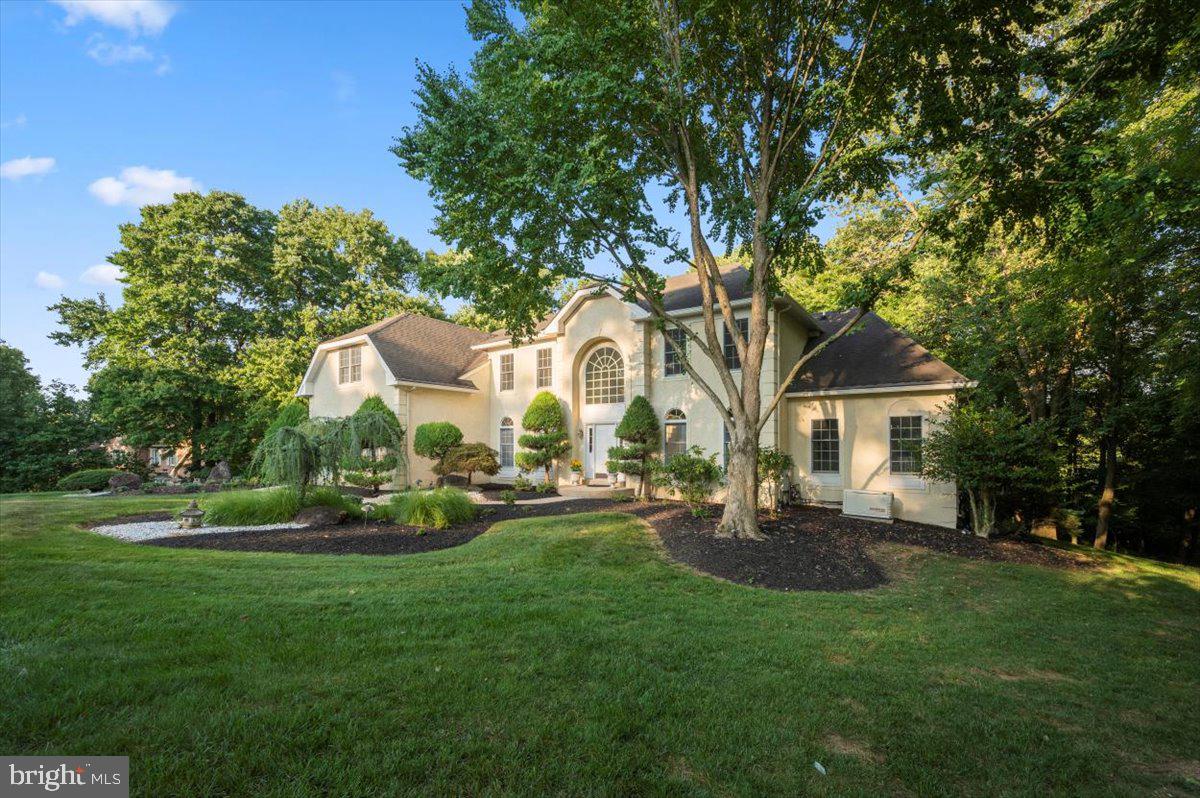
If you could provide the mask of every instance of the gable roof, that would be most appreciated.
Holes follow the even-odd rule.
[[[409,313],[403,313],[374,324],[325,341],[321,346],[366,336],[377,351],[396,382],[411,382],[474,389],[474,384],[459,377],[481,359],[471,346],[489,338],[488,333],[449,322]]]
[[[907,387],[952,383],[969,384],[969,380],[908,336],[872,312],[867,314],[855,329],[833,343],[807,363],[788,388],[789,393],[831,391],[861,388]],[[854,309],[836,312],[816,314],[814,318],[822,329],[822,335],[810,338],[805,351],[809,351],[838,330],[853,317]]]

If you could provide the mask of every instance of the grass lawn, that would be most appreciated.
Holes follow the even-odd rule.
[[[163,549],[124,544],[73,528],[76,521],[183,506],[181,497],[68,499],[54,496],[0,498],[0,751],[25,754],[128,754],[137,795],[650,794],[717,795],[1016,795],[1025,794],[1186,795],[1200,792],[1200,572],[1112,555],[1098,571],[1064,571],[892,551],[895,583],[870,592],[785,594],[719,582],[665,562],[640,522],[623,515],[578,515],[504,524],[462,547],[406,557],[314,556]]]

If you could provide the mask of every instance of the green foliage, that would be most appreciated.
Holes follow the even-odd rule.
[[[366,515],[362,500],[356,496],[352,496],[341,493],[335,486],[322,486],[310,490],[301,502],[302,507],[323,506],[336,508],[344,511],[349,518],[361,520]]]
[[[476,517],[478,509],[464,491],[454,488],[438,488],[431,490],[410,490],[394,496],[388,505],[380,509],[384,511],[385,515],[402,524],[437,529],[442,529],[472,520]]]
[[[684,501],[688,503],[694,515],[704,515],[708,513],[705,505],[723,474],[721,467],[717,465],[715,453],[705,457],[702,447],[694,446],[687,452],[671,456],[665,463],[664,472],[671,488],[679,493]]]
[[[309,486],[320,474],[323,464],[329,461],[339,462],[341,453],[337,450],[331,459],[324,449],[325,442],[318,429],[308,425],[297,427],[280,427],[262,440],[256,451],[253,465],[267,484],[291,486],[298,496],[303,496]]]
[[[309,411],[307,403],[300,399],[293,399],[286,403],[267,427],[264,433],[264,437],[269,436],[281,427],[297,427],[309,419]]]
[[[369,211],[353,212],[337,207],[319,208],[304,199],[288,204],[277,214],[253,207],[235,193],[181,193],[170,203],[142,207],[139,221],[121,226],[121,247],[109,260],[123,270],[123,304],[115,309],[103,298],[63,299],[53,306],[63,329],[52,336],[61,344],[83,346],[87,365],[98,369],[91,382],[98,417],[133,445],[190,443],[198,459],[246,463],[261,432],[278,408],[290,402],[318,342],[406,310],[442,317],[441,307],[425,298],[407,296],[404,288],[420,256],[405,240],[396,238]]]
[[[208,526],[254,526],[290,522],[303,506],[298,492],[290,487],[278,487],[266,490],[221,492],[206,496],[197,503],[206,511],[202,522]]]
[[[381,455],[375,459],[364,459],[357,466],[356,470],[346,471],[342,476],[348,484],[371,489],[378,492],[379,488],[391,481],[394,477],[398,462],[394,454]]]
[[[1047,425],[1039,423],[1028,423],[1008,408],[989,408],[966,402],[956,402],[938,422],[922,445],[922,474],[935,481],[955,482],[969,494],[974,531],[981,536],[989,536],[995,530],[995,509],[997,497],[1009,493],[1031,493],[1052,489],[1059,467]]]
[[[499,497],[505,504],[510,506],[514,505],[517,499],[517,494],[515,490],[507,489],[500,492]]]
[[[341,427],[346,456],[342,458],[342,466],[349,469],[344,478],[351,484],[371,488],[375,490],[392,479],[398,467],[404,462],[405,445],[405,430],[394,413],[378,395],[367,396],[358,409]]]
[[[107,490],[110,477],[124,472],[114,468],[94,468],[77,471],[67,475],[58,480],[56,488],[62,491],[75,491],[84,490],[95,492]]]
[[[23,352],[0,342],[0,453],[0,492],[53,489],[61,476],[80,469],[108,465],[108,460],[100,445],[110,437],[108,431],[93,418],[91,403],[74,398],[70,386],[54,380],[44,391],[39,379],[29,371]]]
[[[608,450],[607,470],[611,473],[621,473],[640,477],[639,492],[645,498],[650,498],[651,478],[654,467],[654,459],[661,447],[659,422],[652,406],[644,396],[638,394],[630,402],[616,430],[616,436],[622,442]]]
[[[493,477],[500,469],[497,451],[484,443],[475,442],[456,445],[450,449],[444,459],[435,464],[434,471],[440,476],[447,476],[451,474],[464,474],[469,486],[476,471]]]
[[[522,449],[516,456],[516,463],[523,470],[531,471],[537,468],[544,468],[544,481],[549,482],[551,478],[551,468],[557,460],[570,451],[570,440],[560,402],[553,394],[543,390],[535,396],[522,418],[522,426],[525,431],[517,440]]]
[[[773,447],[767,447],[759,449],[758,472],[760,484],[768,487],[771,499],[770,505],[773,509],[779,506],[781,499],[781,491],[785,477],[789,475],[794,465],[793,458],[785,452]]]
[[[521,491],[531,491],[534,487],[534,483],[522,472],[514,479],[513,484],[514,489]]]
[[[430,422],[417,426],[413,442],[414,452],[418,455],[435,461],[434,470],[438,477],[438,484],[441,485],[444,475],[451,472],[447,471],[444,461],[449,452],[462,442],[463,436],[461,429],[450,422]]]

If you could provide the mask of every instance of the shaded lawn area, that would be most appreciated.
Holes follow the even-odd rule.
[[[180,497],[71,499],[42,496],[0,498],[1,750],[15,753],[129,754],[133,794],[393,795],[406,793],[815,795],[942,794],[1186,794],[1200,790],[1200,577],[1195,570],[1111,556],[1103,569],[1077,571],[967,560],[910,549],[889,549],[889,565],[904,575],[886,587],[862,593],[780,593],[719,582],[666,562],[641,522],[621,514],[589,514],[508,522],[462,547],[406,557],[320,556],[168,549],[119,543],[73,527],[82,520],[180,507]]]

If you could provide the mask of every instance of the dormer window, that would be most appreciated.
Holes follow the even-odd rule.
[[[338,384],[343,384],[360,382],[362,378],[362,346],[356,346],[339,350]]]

